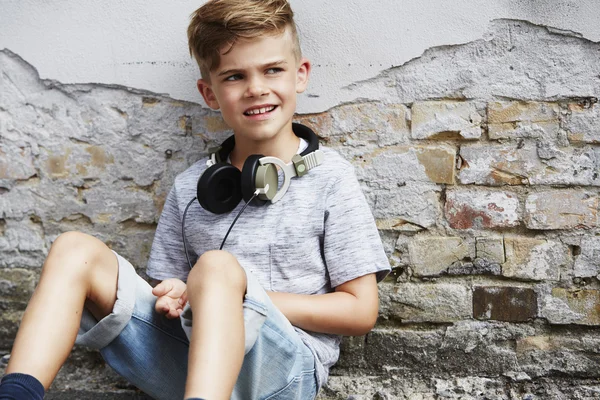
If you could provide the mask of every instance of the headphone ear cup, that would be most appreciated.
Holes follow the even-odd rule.
[[[246,160],[242,169],[241,176],[241,189],[242,197],[246,202],[250,200],[253,196],[257,188],[256,185],[256,175],[257,171],[260,166],[260,159],[265,156],[261,155],[250,155]],[[257,195],[254,199],[251,204],[255,206],[259,206],[264,205],[267,201],[260,199]]]
[[[216,214],[220,214],[232,211],[239,203],[242,197],[240,188],[241,172],[235,167],[226,163],[218,163],[207,168],[198,180],[197,189],[197,198],[201,206],[205,209]]]

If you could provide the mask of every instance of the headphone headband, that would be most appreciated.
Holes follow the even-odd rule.
[[[319,149],[319,140],[316,134],[311,129],[304,125],[297,123],[292,123],[292,128],[293,132],[296,136],[306,140],[308,146],[304,151],[300,153],[301,156],[305,156]],[[216,154],[216,162],[225,162],[235,147],[235,136],[232,135],[225,140],[220,146],[210,152],[212,158],[212,154]]]
[[[319,149],[319,140],[317,136],[311,129],[304,125],[297,123],[293,123],[292,126],[293,131],[296,136],[305,139],[308,144],[307,148],[302,152],[300,154],[301,156],[305,156]]]

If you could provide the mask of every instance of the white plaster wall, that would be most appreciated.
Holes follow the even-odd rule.
[[[313,62],[313,73],[309,89],[299,102],[299,112],[322,111],[343,101],[351,100],[343,89],[353,83],[375,77],[380,71],[402,64],[420,55],[430,47],[463,43],[483,38],[490,21],[501,18],[520,19],[566,31],[593,41],[600,41],[600,0],[465,0],[459,1],[437,0],[426,1],[404,0],[291,0],[299,27],[304,52]],[[60,0],[0,0],[0,49],[6,48],[18,54],[38,69],[41,77],[67,83],[95,83],[118,84],[167,94],[175,98],[201,102],[194,85],[199,73],[188,54],[185,34],[189,14],[204,2],[200,0],[106,0],[102,1]]]

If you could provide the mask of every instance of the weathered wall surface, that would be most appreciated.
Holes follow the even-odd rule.
[[[297,120],[315,128],[324,142],[353,162],[373,211],[395,272],[380,287],[382,301],[380,322],[369,336],[346,339],[341,359],[321,397],[325,399],[435,399],[503,398],[536,399],[559,398],[590,399],[600,397],[600,248],[598,210],[600,179],[600,44],[521,21],[496,20],[485,38],[464,44],[430,49],[423,56],[345,89],[356,99],[321,113],[299,115]],[[219,115],[193,104],[146,92],[105,85],[70,85],[39,79],[35,69],[17,55],[7,50],[0,52],[0,310],[0,350],[8,351],[19,320],[51,242],[63,231],[75,229],[93,233],[143,269],[161,206],[174,176],[228,133]],[[94,355],[80,352],[73,362],[96,371]],[[75,367],[68,367],[56,388],[74,387]],[[112,375],[104,382],[99,371],[92,387],[113,388]]]
[[[402,65],[432,47],[448,46],[470,42],[484,36],[491,21],[504,18],[529,21],[538,25],[548,26],[594,41],[600,40],[600,4],[595,0],[464,0],[458,1],[436,0],[419,1],[411,0],[290,0],[299,29],[303,53],[314,63],[311,79],[306,95],[299,98],[299,112],[321,112],[342,102],[353,101],[353,97],[346,96],[345,87],[370,78],[391,67]],[[48,1],[30,0],[0,0],[0,49],[10,49],[35,66],[41,77],[67,83],[89,82],[120,85],[148,90],[181,100],[201,102],[195,83],[198,77],[198,69],[188,55],[185,33],[189,15],[207,0],[170,0],[167,5],[163,0],[107,0],[98,2],[73,0]]]

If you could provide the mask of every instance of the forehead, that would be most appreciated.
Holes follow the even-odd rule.
[[[264,35],[248,39],[241,39],[237,41],[231,46],[227,46],[221,49],[219,65],[215,69],[216,72],[226,69],[241,69],[281,60],[283,59],[287,61],[294,58],[294,43],[291,34],[287,28],[285,31],[279,34],[271,35]]]

